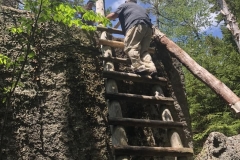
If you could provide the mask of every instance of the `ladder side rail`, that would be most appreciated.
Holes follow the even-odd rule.
[[[127,142],[127,137],[124,128],[120,126],[115,126],[111,125],[110,127],[112,136],[112,145],[124,145],[124,146],[128,145]],[[122,113],[120,104],[118,101],[114,100],[112,101],[108,100],[107,103],[109,117],[122,117]],[[105,83],[106,93],[118,93],[118,90],[117,85],[115,80],[111,79],[106,79]],[[112,52],[111,47],[102,45],[101,48],[103,57],[112,57]],[[103,66],[105,71],[114,71],[114,65],[112,62],[104,61]],[[127,160],[130,159],[126,156],[116,156],[116,158],[114,154],[114,159],[117,160]],[[106,31],[101,33],[101,39],[106,39],[107,41],[108,37]]]
[[[182,145],[182,141],[176,129],[171,129],[169,130],[169,128],[167,131],[167,135],[170,142],[171,147],[176,148],[184,148],[183,143]],[[165,121],[171,121],[173,122],[174,120],[169,109],[164,107],[162,107],[162,120]],[[164,98],[164,94],[162,89],[160,85],[155,85],[152,90],[153,90],[153,94],[156,96],[163,96]],[[186,157],[175,157],[176,160],[185,160],[188,158]]]

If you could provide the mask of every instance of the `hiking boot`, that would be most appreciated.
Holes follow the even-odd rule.
[[[153,77],[155,77],[157,75],[157,71],[155,65],[152,60],[152,58],[149,53],[146,52],[142,55],[141,60],[142,62],[145,67],[145,68],[149,70],[149,74],[147,74]]]
[[[149,74],[149,70],[143,65],[142,65],[136,68],[132,66],[134,65],[131,65],[131,69],[132,69],[134,73],[141,75],[145,75]]]
[[[154,64],[152,65],[145,65],[145,68],[148,69],[148,73],[149,71],[148,76],[149,74],[152,78],[153,77],[157,76],[157,71],[155,65]],[[146,63],[145,62],[145,64],[146,64]]]
[[[148,75],[152,77],[156,77],[157,75],[157,71],[155,67],[153,68],[149,68],[149,70],[146,66],[145,68],[145,65],[142,65],[137,68],[134,68],[131,64],[131,68],[134,72],[135,73],[139,75]]]

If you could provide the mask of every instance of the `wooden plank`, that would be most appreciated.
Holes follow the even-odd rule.
[[[173,98],[164,97],[160,96],[154,96],[138,95],[134,94],[120,93],[105,93],[105,97],[106,99],[117,100],[121,100],[132,101],[137,103],[141,103],[156,104],[160,104],[173,105],[174,101]]]
[[[102,60],[118,63],[129,64],[130,65],[131,64],[131,60],[126,58],[111,57],[98,57]]]
[[[183,123],[179,122],[164,121],[156,120],[141,119],[127,118],[122,118],[108,117],[108,121],[110,125],[127,126],[145,127],[160,128],[180,128],[178,127],[182,128],[184,125]]]
[[[165,78],[161,77],[157,77],[153,78],[150,76],[141,76],[136,74],[130,73],[119,72],[113,71],[103,71],[103,77],[106,78],[110,78],[112,79],[123,80],[137,82],[152,84],[158,84],[162,86],[166,86],[167,84],[167,80]]]
[[[230,106],[233,111],[235,112],[238,117],[240,117],[240,98],[227,87],[224,83],[219,80],[213,75],[210,73],[204,68],[197,63],[182,49],[176,44],[168,38],[161,32],[156,28],[154,31],[155,42],[157,43],[159,47],[162,46],[166,47],[166,49],[184,65],[193,75],[204,83],[209,87],[218,95],[224,99]]]
[[[99,39],[99,44],[108,46],[116,48],[122,48],[123,50],[124,46],[124,43],[123,42],[115,41],[111,40]],[[148,52],[154,54],[155,53],[155,49],[154,48],[150,48],[149,47]]]
[[[122,34],[123,36],[123,34],[122,30],[120,30],[113,28],[109,28],[98,26],[97,27],[97,31],[105,31],[109,33],[118,34]]]
[[[193,150],[190,148],[181,148],[163,147],[156,147],[138,146],[113,146],[113,151],[115,155],[130,155],[147,156],[152,156],[165,157],[163,156],[178,157],[185,156],[190,157],[188,156],[192,157],[193,155]]]

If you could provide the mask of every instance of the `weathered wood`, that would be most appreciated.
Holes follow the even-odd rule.
[[[171,147],[176,148],[183,148],[182,142],[180,137],[178,133],[177,134],[176,129],[173,129],[169,130],[168,128],[167,133],[168,135],[167,136],[169,140],[169,142],[171,146]],[[163,108],[162,111],[162,120],[165,122],[172,122],[174,121],[172,116],[170,110],[164,107],[161,108]],[[161,86],[157,85],[156,84],[153,88],[153,94],[156,96],[160,95],[164,96]],[[177,160],[184,160],[187,158],[182,155],[180,156],[182,157],[177,157],[176,156]]]
[[[105,16],[105,5],[104,0],[97,0],[96,3],[96,13],[101,14],[99,15]]]
[[[134,94],[120,93],[105,93],[105,97],[106,99],[115,100],[121,100],[132,101],[137,103],[141,103],[156,104],[164,104],[172,106],[174,102],[174,100],[173,99],[168,97],[154,96],[138,95]]]
[[[179,135],[176,130],[177,129],[171,129],[169,130],[168,128],[167,133],[168,135],[167,136],[169,140],[169,142],[171,146],[171,147],[176,148],[183,148],[182,140],[181,139]],[[169,109],[163,106],[162,108],[161,106],[162,110],[162,120],[165,122],[174,122],[173,118]],[[159,95],[164,96],[161,86],[157,85],[156,84],[153,88],[153,95],[157,96]],[[180,155],[180,157],[176,157],[177,160],[185,160],[187,159],[184,155]]]
[[[99,59],[106,61],[115,62],[116,63],[131,64],[131,60],[126,58],[111,57],[99,57]]]
[[[227,24],[227,26],[226,26],[230,31],[231,32],[235,42],[238,48],[239,54],[240,52],[240,33],[239,24],[237,23],[237,19],[229,9],[227,4],[225,0],[217,0],[218,3],[221,9],[221,13],[225,16],[225,24]]]
[[[101,45],[102,57],[112,57],[112,52],[111,47],[103,45]],[[104,66],[104,70],[110,71],[114,71],[114,64],[112,62],[104,61],[103,66]],[[101,37],[101,39],[107,39],[108,37],[107,38],[107,34],[106,32],[102,32]]]
[[[162,132],[164,132],[165,130],[165,135],[167,130],[166,129],[163,131],[162,129],[156,128],[151,128],[148,133],[148,137],[147,140],[149,145],[151,146],[164,147],[159,145],[161,145],[161,143],[159,143],[159,139],[162,138],[160,139],[164,138],[164,142],[166,142],[165,139],[168,136],[164,135],[164,137]],[[150,106],[148,116],[149,117],[156,120],[160,119],[160,112],[161,108],[165,106],[166,105],[153,104],[151,105]],[[162,89],[160,85],[154,85],[151,91],[151,95],[154,96],[160,96],[164,97],[164,94]],[[158,160],[159,159],[164,160],[166,159],[162,157],[160,158],[154,158],[154,160]],[[147,160],[151,160],[150,157],[149,159],[145,159]]]
[[[163,45],[169,50],[171,54],[175,57],[196,77],[204,83],[213,90],[216,94],[220,96],[228,103],[238,116],[240,116],[240,101],[239,97],[232,92],[228,87],[214,76],[205,69],[198,64],[182,49],[179,46],[169,39],[162,33],[157,29],[156,28],[154,32],[155,37],[155,41],[160,45],[158,46],[163,46]]]
[[[126,133],[123,127],[119,126],[110,126],[112,138],[112,144],[115,145],[127,145],[127,138]],[[122,117],[122,113],[120,103],[117,101],[108,101],[107,105],[108,107],[108,112],[109,116],[114,117]],[[107,79],[105,85],[106,83],[105,89],[106,87],[106,92],[111,93],[116,93],[118,92],[118,88],[116,83],[117,82],[111,79]],[[116,160],[128,160],[128,157],[124,156],[118,156],[117,155]],[[109,64],[107,62],[105,66],[106,67],[105,70],[109,70],[108,68]]]
[[[162,113],[162,120],[165,121],[173,121],[173,119],[171,113],[168,109],[164,109]]]
[[[122,42],[109,40],[101,39],[99,39],[99,44],[108,46],[116,48],[124,48],[124,43]],[[154,52],[155,54],[155,49],[154,48],[150,48],[149,47],[148,52],[153,54]]]
[[[162,128],[182,128],[184,126],[183,123],[179,122],[164,121],[156,120],[140,119],[126,118],[122,118],[108,117],[108,121],[110,125],[128,126],[145,127]]]
[[[171,130],[169,134],[170,139],[171,147],[176,148],[183,148],[183,145],[181,139],[179,135],[176,131],[172,130]]]
[[[109,33],[118,34],[122,34],[123,36],[123,34],[122,30],[120,30],[113,28],[108,28],[100,26],[97,26],[97,30],[100,31],[105,31]]]
[[[193,150],[189,148],[181,148],[163,147],[158,147],[136,146],[114,146],[114,153],[117,155],[131,155],[148,156],[162,156],[160,157],[167,156],[173,157],[178,156],[193,156]]]
[[[170,140],[171,147],[176,148],[183,148],[183,145],[181,139],[179,135],[175,130],[172,130],[168,132],[168,136]],[[173,122],[173,117],[172,119],[171,113],[168,109],[164,109],[166,110],[163,110],[162,114],[162,118],[164,122]]]
[[[103,71],[103,77],[106,78],[110,78],[119,80],[123,80],[137,82],[152,84],[158,84],[162,86],[166,86],[167,84],[167,80],[165,78],[159,77],[153,78],[150,76],[141,76],[136,74],[130,73],[121,72],[111,71]]]
[[[121,126],[110,126],[112,135],[112,144],[115,145],[127,145],[127,139],[125,131]],[[109,101],[107,105],[108,105],[108,112],[110,116],[117,117],[122,117],[121,108],[121,107],[118,101]],[[113,80],[107,80],[105,84],[106,84],[106,91],[109,92],[118,92],[117,86],[115,81]],[[101,15],[104,16],[105,16],[104,0],[97,0],[96,3],[96,12]],[[103,57],[112,57],[112,54],[111,47],[107,46],[101,45],[101,49],[103,54]],[[112,62],[105,61],[103,65],[105,71],[114,71],[114,66]],[[126,156],[115,156],[114,159],[117,160],[127,160],[130,159]],[[101,39],[103,39],[107,40],[108,38],[106,31],[101,33]]]
[[[123,127],[122,126],[118,126],[110,125],[111,132],[112,136],[112,144],[115,145],[128,145],[127,142],[128,141],[127,138],[126,133]],[[117,101],[111,101],[109,102],[108,103],[108,112],[110,116],[117,117],[122,117],[122,113],[120,103]]]

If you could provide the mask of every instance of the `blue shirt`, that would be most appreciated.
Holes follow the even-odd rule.
[[[127,2],[129,3],[125,3],[121,5],[120,5],[114,13],[117,13],[118,15],[119,20],[121,24],[122,29],[124,34],[126,34],[127,30],[128,30],[135,25],[139,24],[141,23],[146,24],[150,27],[152,26],[151,21],[145,9],[140,6],[137,4],[133,2]]]

